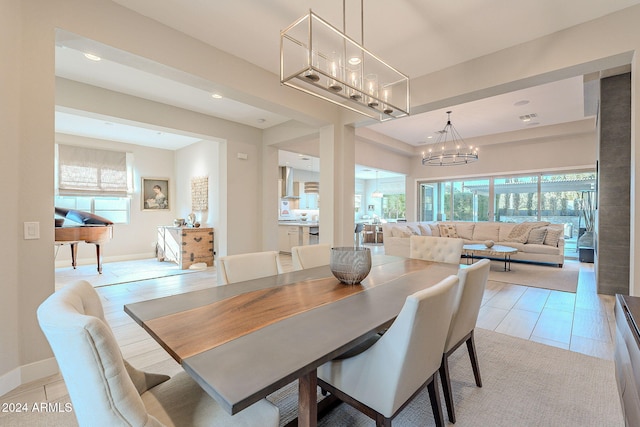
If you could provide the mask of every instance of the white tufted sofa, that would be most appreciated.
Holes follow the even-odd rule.
[[[518,249],[518,253],[511,256],[512,260],[517,260],[556,264],[561,268],[564,263],[564,224],[550,224],[544,227],[551,231],[548,234],[550,238],[541,243],[508,241],[508,236],[517,224],[513,223],[487,222],[402,222],[382,224],[385,254],[390,255],[409,257],[410,251],[409,236],[414,235],[427,235],[440,237],[440,229],[439,224],[455,226],[456,235],[463,240],[465,244],[482,243],[490,239],[496,244],[508,246]],[[555,239],[551,237],[557,237],[557,244]]]
[[[412,235],[410,238],[410,257],[415,258],[453,264],[459,264],[463,248],[463,243],[462,239],[453,239],[442,237]]]

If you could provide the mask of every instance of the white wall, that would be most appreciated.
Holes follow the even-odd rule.
[[[189,213],[194,212],[196,216],[196,220],[201,223],[201,227],[214,227],[214,247],[217,253],[219,245],[217,233],[221,227],[220,170],[220,143],[216,141],[201,141],[177,151],[175,156],[176,172],[176,193],[178,197],[177,217],[185,218]],[[208,211],[193,211],[191,196],[191,178],[208,176]]]
[[[26,283],[19,281],[20,267],[20,258],[26,254],[19,252],[22,248],[20,222],[25,217],[19,211],[21,190],[25,188],[20,183],[20,169],[25,165],[20,157],[21,141],[21,69],[22,53],[20,48],[21,32],[20,0],[0,0],[0,57],[5,59],[0,66],[0,132],[0,149],[3,153],[0,157],[0,180],[11,185],[4,189],[2,207],[0,211],[0,233],[3,237],[3,243],[0,247],[0,269],[1,273],[0,288],[0,349],[0,395],[21,384],[20,366],[25,362],[20,353],[21,339],[23,333],[21,317],[20,293],[25,291]],[[41,191],[46,191],[53,186],[44,181]]]

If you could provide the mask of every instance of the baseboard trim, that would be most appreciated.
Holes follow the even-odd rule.
[[[8,372],[0,377],[0,397],[7,393],[13,390],[21,385],[20,374],[20,366]]]
[[[18,367],[1,376],[0,377],[0,396],[2,396],[22,385],[57,374],[59,370],[57,363],[54,357]]]
[[[102,263],[126,261],[131,261],[136,260],[153,258],[156,256],[155,253],[140,253],[136,254],[132,254],[107,257],[103,257]],[[86,265],[96,265],[96,257],[90,258],[81,258],[76,260],[77,266]],[[55,261],[55,268],[71,267],[71,259],[63,259]]]

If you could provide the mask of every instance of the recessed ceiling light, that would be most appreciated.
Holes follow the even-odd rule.
[[[427,137],[427,139],[431,139],[434,137],[431,135]]]
[[[212,96],[212,98],[216,99],[220,99],[223,98],[221,94],[215,93],[214,93],[210,96]]]
[[[261,118],[256,121],[259,123],[265,123],[266,121],[266,119],[262,118]]]
[[[526,105],[531,101],[527,100],[522,100],[520,101],[519,101],[515,103],[514,102],[514,106],[522,106]]]
[[[94,54],[88,53],[84,53],[84,56],[88,59],[94,61],[100,61],[101,59],[102,58]]]
[[[357,65],[361,63],[361,58],[359,57],[352,57],[347,61],[352,65]]]

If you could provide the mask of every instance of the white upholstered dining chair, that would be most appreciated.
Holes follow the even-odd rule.
[[[454,424],[456,420],[449,372],[448,357],[458,349],[462,344],[466,343],[477,387],[482,387],[482,384],[474,341],[474,331],[489,273],[490,263],[489,259],[483,259],[468,267],[460,269],[458,274],[459,280],[458,294],[455,302],[450,326],[442,358],[440,373],[449,420]]]
[[[454,264],[460,264],[460,260],[462,253],[464,243],[463,239],[455,238],[411,235],[410,238],[410,258],[414,258],[432,261],[449,263]]]
[[[257,252],[225,256],[218,259],[217,280],[219,284],[228,284],[260,278],[283,273],[283,271],[277,250],[276,251]]]
[[[329,265],[330,261],[331,245],[327,244],[317,244],[313,245],[295,246],[291,248],[292,260],[294,270],[299,270],[316,267],[324,265]]]
[[[373,345],[362,353],[350,358],[333,360],[321,366],[317,372],[319,386],[375,420],[378,426],[391,426],[391,419],[423,388],[427,386],[436,425],[440,426],[444,424],[437,382],[437,375],[448,330],[459,279],[455,276],[450,276],[437,284],[408,296],[399,314],[387,332]]]
[[[124,360],[113,333],[105,320],[100,298],[91,285],[84,280],[68,285],[45,300],[37,310],[39,324],[49,342],[61,371],[72,402],[75,415],[80,426],[99,427],[127,426],[146,427],[175,426],[243,426],[266,425],[275,427],[279,425],[279,409],[264,399],[233,416],[226,413],[184,370],[171,378],[165,375],[145,373],[134,368]]]

